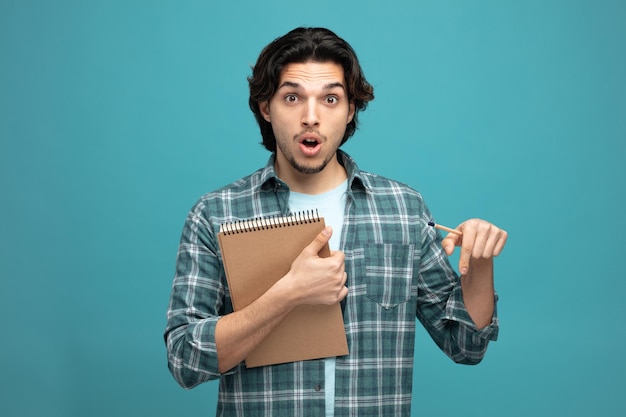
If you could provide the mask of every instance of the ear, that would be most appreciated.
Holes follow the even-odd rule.
[[[271,123],[271,121],[269,109],[269,103],[268,101],[258,102],[259,109],[261,114],[268,123]]]
[[[348,115],[347,124],[348,124],[353,120],[355,113],[355,105],[354,101],[351,101],[349,105],[349,111]]]

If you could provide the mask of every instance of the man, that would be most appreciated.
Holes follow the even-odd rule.
[[[250,78],[250,106],[259,124],[265,146],[272,154],[266,167],[230,185],[203,196],[189,213],[182,234],[165,335],[170,369],[176,380],[186,388],[220,377],[218,416],[328,416],[367,415],[406,416],[410,414],[415,328],[415,317],[422,323],[439,347],[456,362],[474,364],[481,360],[490,340],[495,340],[498,331],[493,280],[493,258],[501,252],[508,234],[484,220],[471,219],[456,227],[463,235],[449,234],[444,240],[428,223],[433,220],[419,193],[407,186],[363,171],[339,147],[356,131],[358,114],[373,97],[373,89],[364,77],[355,54],[350,45],[330,31],[320,28],[298,28],[269,44],[260,55]],[[328,225],[294,261],[289,272],[262,296],[241,310],[233,311],[216,236],[220,224],[241,219],[284,215],[306,209],[318,209]],[[303,304],[332,304],[341,302],[350,355],[248,369],[242,361],[294,307]],[[459,278],[446,258],[460,245]],[[319,249],[329,240],[332,252],[329,258],[319,258]]]

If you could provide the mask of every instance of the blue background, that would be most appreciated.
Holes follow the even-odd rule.
[[[625,416],[626,333],[623,271],[625,222],[623,213],[626,143],[626,5],[621,1],[355,1],[279,2],[0,0],[0,314],[2,318],[0,350],[0,402],[3,416],[214,416],[216,382],[185,391],[169,376],[162,336],[179,235],[186,212],[200,195],[249,173],[267,162],[255,122],[247,107],[247,74],[264,44],[300,24],[329,27],[354,45],[377,98],[361,117],[361,129],[345,148],[363,168],[408,183],[421,191],[438,221],[451,226],[476,215],[490,220],[510,231],[509,244],[496,265],[501,333],[481,365],[470,367],[452,364],[420,329],[416,354],[413,414],[426,416]]]

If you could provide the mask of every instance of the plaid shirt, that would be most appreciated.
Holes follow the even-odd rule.
[[[419,193],[405,185],[360,170],[348,155],[340,151],[339,157],[348,174],[348,192],[341,246],[345,256],[349,293],[343,304],[344,323],[350,354],[336,359],[335,416],[410,416],[416,318],[421,322],[437,345],[457,363],[476,364],[482,359],[489,341],[497,338],[498,323],[495,313],[491,324],[478,331],[465,309],[459,280],[441,247],[441,235],[427,224],[431,216]],[[203,196],[189,213],[182,233],[165,334],[170,372],[183,387],[190,388],[208,380],[220,378],[217,416],[324,416],[324,360],[314,360],[247,369],[243,363],[223,375],[218,372],[215,338],[215,328],[218,318],[233,311],[217,239],[219,224],[236,220],[288,214],[289,188],[275,176],[273,155],[266,167],[228,186]]]

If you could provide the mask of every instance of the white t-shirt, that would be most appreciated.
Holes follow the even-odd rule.
[[[325,224],[332,227],[333,231],[329,244],[331,250],[339,250],[340,246],[343,227],[346,200],[347,184],[347,179],[340,186],[326,193],[315,195],[311,195],[293,192],[290,192],[289,203],[290,210],[292,213],[309,210],[317,211],[321,217],[324,217]],[[325,359],[325,391],[326,417],[332,417],[334,414],[335,386],[335,357]]]

